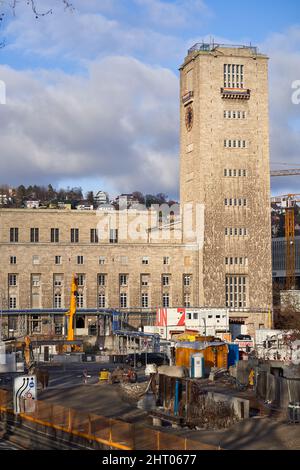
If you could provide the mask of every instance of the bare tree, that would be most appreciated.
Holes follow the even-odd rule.
[[[39,7],[39,0],[0,0],[0,28],[3,23],[5,18],[12,14],[14,16],[16,16],[18,7],[20,4],[24,4],[28,6],[32,11],[36,19],[52,14],[53,14],[54,10],[53,8],[46,10],[41,10]],[[66,10],[73,12],[75,9],[72,3],[68,0],[55,0],[57,4],[63,4]],[[0,41],[0,49],[4,47],[6,44],[5,38]]]
[[[17,9],[18,5],[22,3],[27,5],[32,11],[37,18],[48,15],[53,13],[53,8],[43,11],[39,9],[38,0],[0,0],[0,10],[6,9],[7,11],[11,11],[15,16]],[[65,9],[74,10],[74,6],[70,1],[66,0],[56,0],[57,2],[61,2],[65,7]],[[3,20],[5,13],[2,11],[1,16]]]
[[[282,295],[279,303],[274,310],[274,314],[275,328],[277,328],[286,331],[293,331],[293,339],[300,339],[300,311],[299,298],[297,295],[297,290],[294,297],[291,293],[286,293],[283,298]]]

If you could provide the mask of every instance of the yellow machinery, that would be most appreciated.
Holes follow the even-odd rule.
[[[292,205],[286,207],[285,220],[285,226],[286,248],[286,289],[290,290],[295,288],[295,220],[294,205],[290,204]],[[293,201],[287,201],[292,202]]]
[[[24,358],[25,364],[27,369],[29,369],[33,361],[33,356],[32,352],[31,339],[29,336],[25,336],[24,341]]]
[[[76,274],[73,274],[72,279],[71,288],[70,307],[68,311],[65,315],[66,315],[67,332],[66,342],[63,348],[64,351],[81,351],[80,345],[79,347],[73,344],[67,344],[67,342],[73,342],[75,338],[74,337],[74,329],[75,331],[74,325],[76,312],[77,308],[78,286],[78,278]]]
[[[70,307],[69,311],[66,313],[67,321],[67,340],[70,341],[74,341],[74,318],[76,314],[77,305],[78,289],[78,279],[76,274],[74,274],[72,278],[71,290]]]
[[[295,289],[295,274],[296,262],[295,239],[295,204],[300,201],[295,197],[300,195],[300,194],[287,194],[289,195],[277,196],[281,198],[281,205],[285,210],[285,227],[286,249],[286,290],[290,290]]]

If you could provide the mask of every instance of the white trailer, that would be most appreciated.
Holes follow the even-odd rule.
[[[170,340],[174,334],[179,334],[189,330],[197,331],[200,335],[207,336],[216,336],[220,333],[224,333],[229,331],[229,310],[225,308],[159,308],[157,311],[156,322],[155,327],[152,327],[155,333],[158,333],[162,339]],[[146,331],[147,327],[143,330]]]

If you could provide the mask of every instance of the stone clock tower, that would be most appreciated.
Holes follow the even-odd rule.
[[[204,245],[199,247],[199,295],[198,302],[200,306],[219,307],[227,305],[231,310],[231,317],[238,321],[247,323],[251,329],[251,324],[268,326],[268,310],[272,308],[272,283],[271,250],[269,143],[268,86],[268,58],[253,47],[209,44],[197,44],[189,50],[181,69],[180,120],[181,124],[180,137],[180,195],[181,205],[192,204],[195,212],[197,204],[204,205]]]

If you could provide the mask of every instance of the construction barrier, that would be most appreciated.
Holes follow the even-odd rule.
[[[101,444],[107,448],[123,450],[219,450],[217,447],[204,444],[177,436],[152,429],[142,425],[137,425],[114,419],[87,413],[68,408],[45,401],[37,400],[35,412],[29,414],[21,413],[18,416],[23,420],[39,425],[48,427],[80,437],[92,442],[93,441]],[[0,389],[0,411],[6,413],[14,415],[14,412],[11,406],[11,395],[8,391]]]

